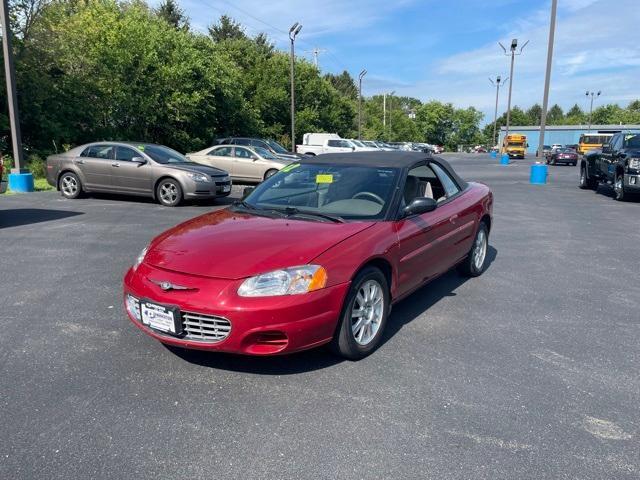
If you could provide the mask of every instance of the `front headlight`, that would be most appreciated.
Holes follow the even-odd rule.
[[[145,247],[140,253],[136,259],[135,263],[134,264],[134,269],[136,269],[143,261],[148,251],[148,247]]]
[[[305,265],[278,270],[246,279],[241,285],[238,290],[238,295],[244,297],[257,297],[302,294],[323,288],[326,284],[327,274],[323,267],[316,265]]]
[[[640,158],[633,158],[629,160],[629,168],[631,169],[640,170]]]
[[[207,182],[209,179],[207,176],[201,173],[193,172],[187,172],[187,174],[190,178],[196,182],[201,183]]]

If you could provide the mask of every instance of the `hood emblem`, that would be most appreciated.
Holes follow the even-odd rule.
[[[149,279],[151,282],[159,286],[163,291],[178,290],[196,290],[196,288],[173,284],[171,282],[151,279]]]

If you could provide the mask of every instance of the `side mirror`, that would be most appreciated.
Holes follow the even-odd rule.
[[[134,163],[136,163],[140,166],[143,165],[147,163],[147,161],[145,158],[141,157],[134,157],[130,160]]]
[[[259,158],[258,156],[254,155],[252,155],[251,158],[253,161],[257,161]]]
[[[357,149],[355,148],[357,147],[353,146],[351,147],[352,151],[355,151]]]
[[[426,197],[419,197],[414,199],[411,203],[404,208],[403,213],[405,217],[412,215],[421,214],[433,211],[437,208],[437,203],[434,199]]]
[[[255,189],[255,187],[247,187],[245,188],[244,188],[242,197],[243,199],[249,196]]]

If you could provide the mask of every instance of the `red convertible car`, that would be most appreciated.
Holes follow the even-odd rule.
[[[144,249],[124,278],[124,305],[133,324],[162,343],[187,348],[264,355],[293,352],[329,343],[335,352],[350,359],[362,358],[379,346],[392,305],[456,265],[465,275],[479,276],[485,268],[494,197],[486,185],[464,182],[444,160],[415,152],[359,152],[311,157],[289,165],[254,189],[249,195],[229,208],[199,216],[161,234]]]

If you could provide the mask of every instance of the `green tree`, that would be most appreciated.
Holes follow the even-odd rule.
[[[342,95],[355,101],[358,97],[358,89],[353,78],[351,76],[345,69],[342,73],[336,75],[329,73],[325,75],[325,79],[329,81],[336,90]]]
[[[552,125],[559,125],[563,124],[564,120],[564,113],[562,109],[558,104],[554,104],[547,113],[547,124]]]
[[[181,8],[176,0],[163,0],[157,10],[157,15],[175,28],[189,30],[189,21],[182,8]]]
[[[208,30],[210,36],[215,42],[219,42],[232,39],[236,40],[241,39],[245,39],[246,35],[241,24],[237,22],[232,18],[226,15],[222,15],[217,23],[210,26]]]
[[[536,103],[527,110],[526,114],[528,118],[528,125],[540,125],[542,113],[542,109],[540,105]]]
[[[574,104],[567,112],[565,116],[564,123],[570,125],[580,125],[586,123],[585,115],[581,108],[580,108],[578,104]]]

